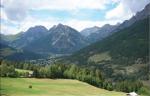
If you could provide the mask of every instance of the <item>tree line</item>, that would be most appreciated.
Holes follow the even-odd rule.
[[[1,75],[1,77],[20,77],[23,75],[24,77],[28,77],[28,73],[26,74],[21,74],[14,69],[17,68],[29,70],[32,70],[33,72],[32,77],[37,78],[42,78],[59,79],[74,79],[82,81],[97,87],[109,90],[110,91],[114,90],[126,92],[130,92],[134,91],[136,92],[144,85],[139,81],[132,81],[126,80],[118,82],[114,82],[105,78],[104,74],[101,71],[101,70],[95,67],[84,67],[73,64],[54,64],[42,66],[40,65],[29,64],[25,63],[21,63],[5,61],[1,61],[0,69]]]

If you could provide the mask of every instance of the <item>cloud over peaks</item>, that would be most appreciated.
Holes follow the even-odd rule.
[[[21,0],[2,0],[2,2],[1,2],[3,7],[1,9],[2,11],[3,9],[8,19],[15,21],[20,21],[24,19],[27,15],[28,8],[28,4],[25,2]]]
[[[111,10],[106,13],[106,19],[120,19],[124,20],[128,19],[132,16],[136,14],[134,13],[138,13],[137,12],[142,10],[145,6],[146,5],[149,3],[150,3],[150,1],[148,0],[112,0],[115,2],[119,3],[118,6],[115,6],[117,7]]]

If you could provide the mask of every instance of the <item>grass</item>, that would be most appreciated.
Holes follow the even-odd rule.
[[[102,89],[94,87],[86,83],[81,82],[76,80],[56,79],[55,80],[51,79],[45,79],[27,78],[1,78],[1,86],[0,93],[3,94],[4,96],[126,96],[126,94],[122,92],[109,91]],[[32,88],[29,88],[29,85],[32,85]]]
[[[89,57],[88,61],[97,62],[95,63],[105,60],[111,60],[111,58],[108,52],[105,52],[100,54],[96,54],[94,55]]]
[[[149,92],[150,88],[148,86],[144,86],[139,90],[140,91],[138,92],[143,94],[139,96],[150,96],[150,90]]]
[[[34,72],[30,70],[18,69],[16,69],[14,70],[20,73],[26,73],[27,72],[31,74]]]
[[[142,94],[146,94],[141,96],[150,96],[150,90],[149,92],[150,88],[150,80],[146,81],[143,81],[143,85],[144,85],[140,91]]]

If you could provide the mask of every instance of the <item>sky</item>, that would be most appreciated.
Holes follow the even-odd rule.
[[[61,23],[72,27],[79,31],[83,30],[85,28],[96,26],[102,27],[105,24],[109,24],[114,25],[120,22],[120,23],[130,18],[134,15],[137,13],[135,12],[141,11],[149,2],[150,4],[150,0],[1,0],[0,7],[0,12],[1,28],[0,32],[7,35],[10,34],[16,34],[20,32],[24,32],[30,28],[31,27],[33,27],[37,25],[42,25],[49,29],[54,25]]]

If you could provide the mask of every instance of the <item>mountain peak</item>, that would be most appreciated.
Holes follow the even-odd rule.
[[[52,31],[58,29],[63,29],[67,27],[67,26],[60,23],[58,25],[54,25],[52,28],[48,29]]]
[[[145,8],[146,10],[150,10],[150,3],[146,5]],[[149,11],[149,13],[150,13],[150,12]]]
[[[33,27],[32,27],[27,30],[27,32],[38,32],[36,31],[46,32],[47,30],[44,26],[38,25]]]
[[[99,29],[101,27],[96,26],[92,27],[95,28]]]
[[[60,23],[56,26],[65,26],[61,23]]]
[[[26,50],[30,50],[34,52],[39,52],[39,54],[55,53],[58,54],[66,54],[70,53],[69,54],[75,51],[80,49],[81,48],[82,48],[88,44],[88,43],[84,37],[77,31],[69,26],[61,24],[60,22],[58,25],[54,25],[51,29],[50,27],[49,34],[44,37],[39,39],[40,40],[34,41],[31,45],[29,44],[28,46],[24,47]],[[40,42],[45,42],[43,43],[38,43]]]
[[[65,28],[70,26],[64,25],[61,23],[57,24],[59,25],[55,25],[55,28]]]
[[[105,27],[106,28],[112,26],[110,24],[106,24],[101,27]]]
[[[54,32],[54,34],[59,33],[63,33],[68,34],[73,33],[75,33],[73,32],[78,33],[78,31],[71,27],[66,25],[64,25],[60,23],[58,25],[54,25],[53,27],[49,29],[49,32],[53,34]],[[71,30],[73,31],[70,31]]]

